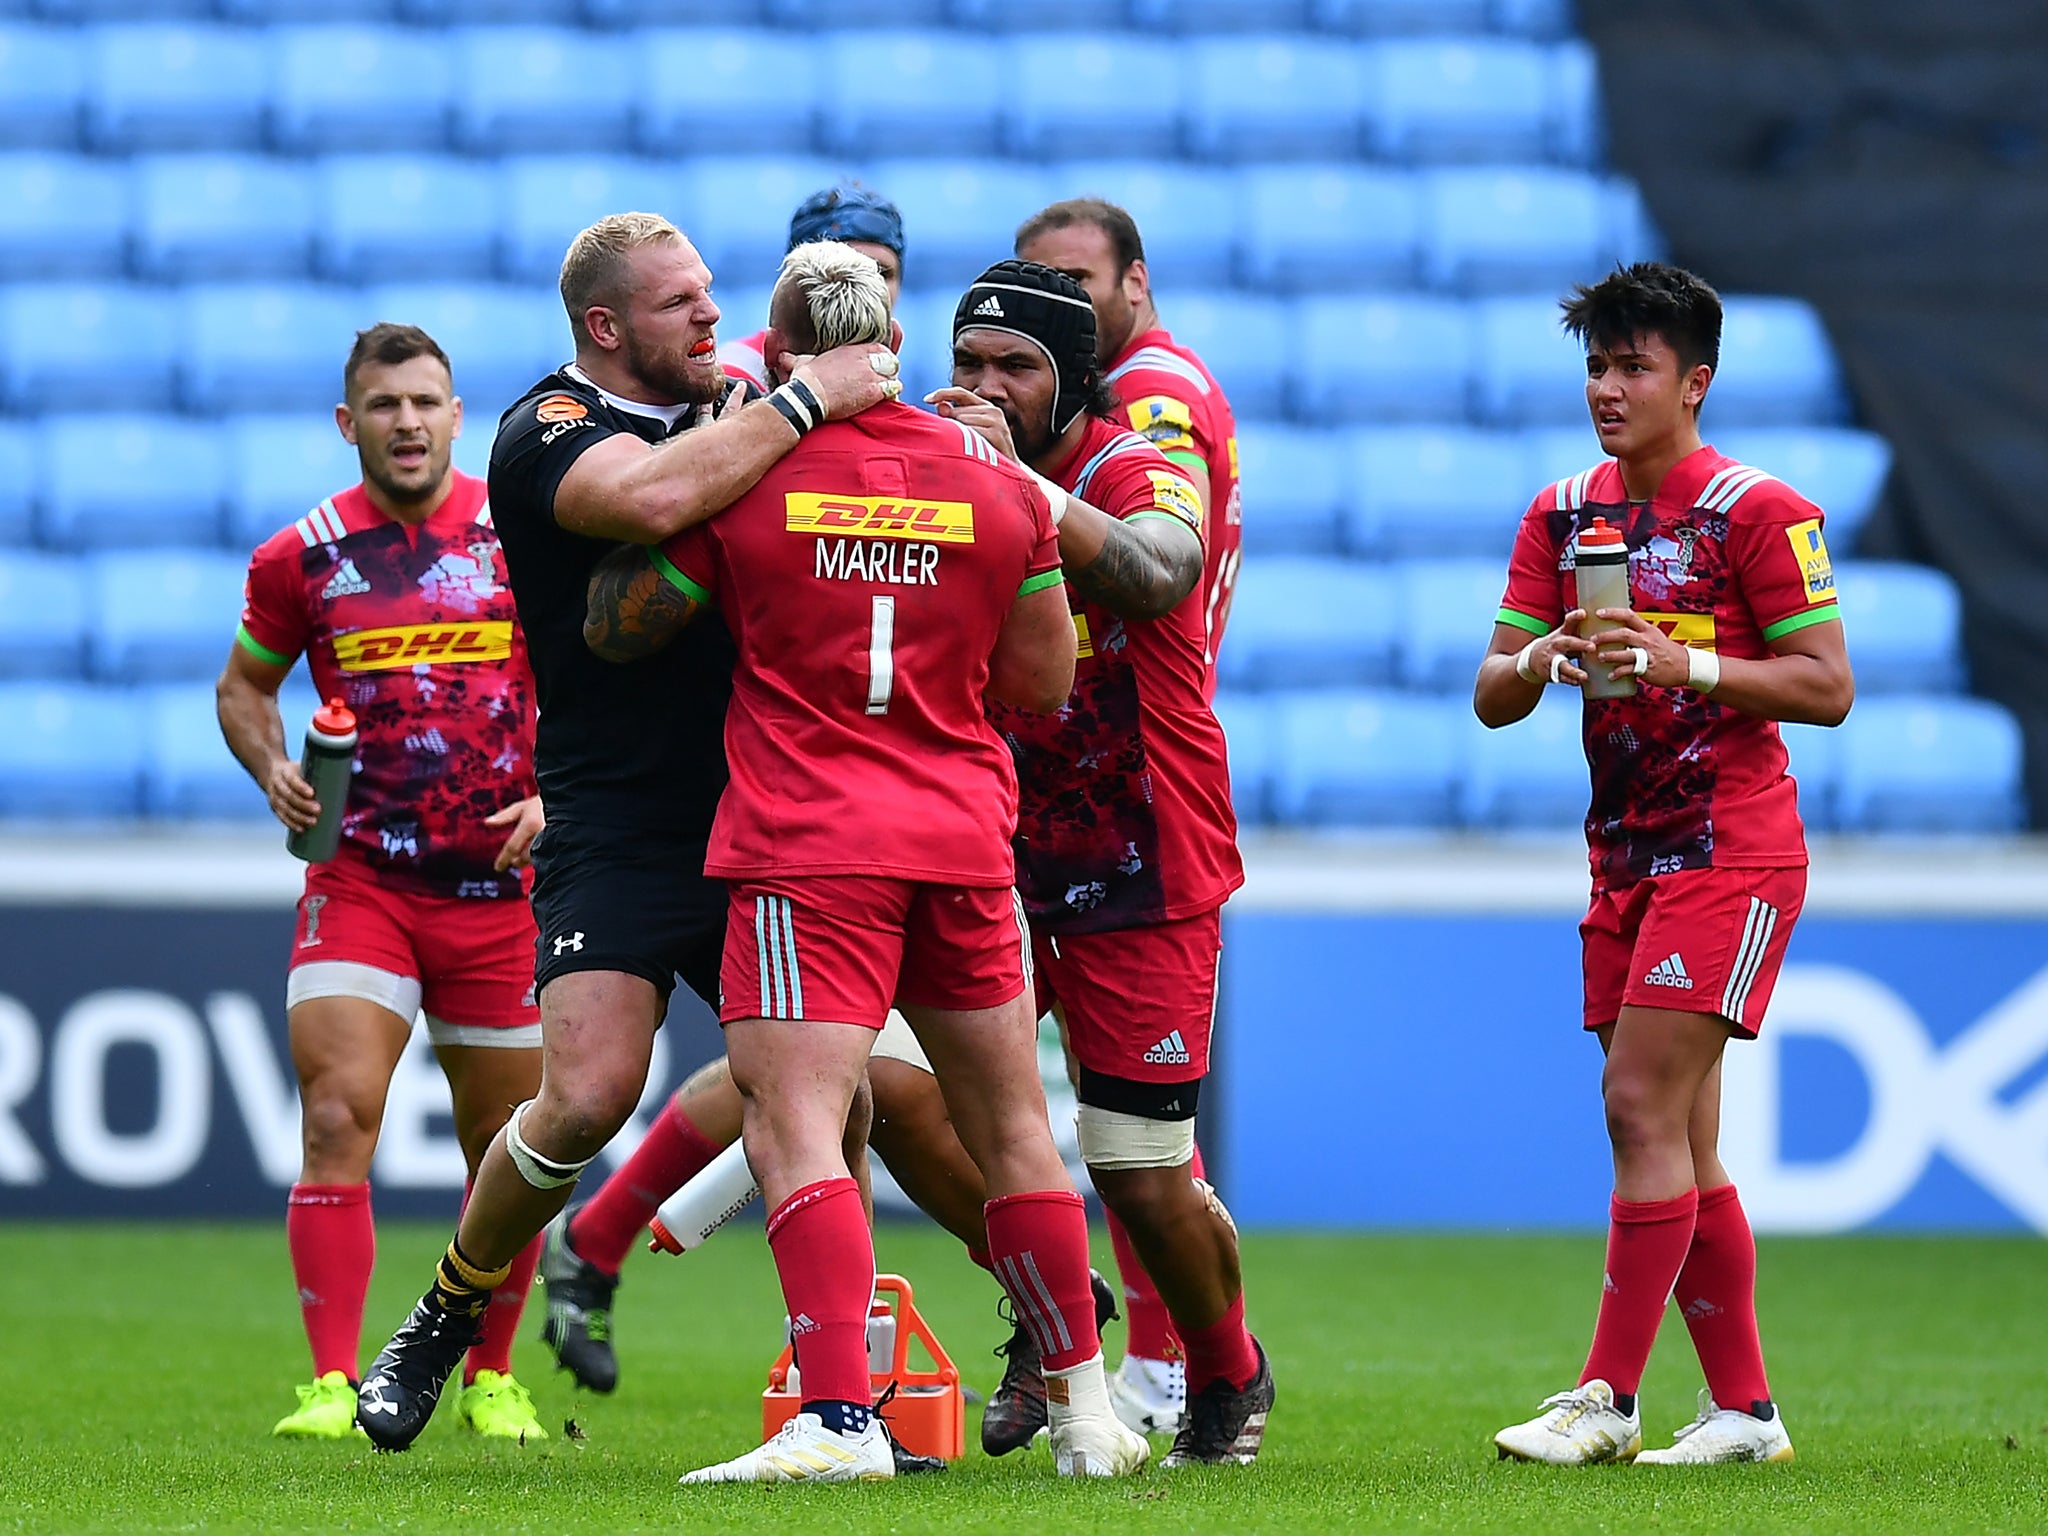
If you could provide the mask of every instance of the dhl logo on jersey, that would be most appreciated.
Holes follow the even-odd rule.
[[[1149,440],[1163,452],[1192,451],[1196,449],[1191,410],[1187,404],[1170,396],[1156,395],[1137,400],[1126,408],[1133,431]]]
[[[469,663],[503,660],[511,655],[512,623],[508,619],[460,624],[390,626],[356,631],[334,637],[337,662],[342,670],[354,672],[389,670],[431,663]]]
[[[789,491],[785,497],[787,531],[807,534],[912,539],[937,543],[970,544],[974,542],[973,504],[956,501],[907,500],[894,497],[870,497]]]
[[[1799,565],[1806,598],[1810,605],[1833,601],[1836,593],[1835,580],[1818,518],[1791,524],[1786,530],[1786,535]]]
[[[1711,614],[1670,614],[1644,611],[1639,613],[1640,617],[1656,626],[1669,637],[1687,646],[1709,650],[1716,649],[1715,617]]]

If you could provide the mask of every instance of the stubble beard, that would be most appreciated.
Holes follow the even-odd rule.
[[[704,370],[693,367],[685,350],[677,347],[643,346],[637,335],[629,328],[624,331],[624,360],[631,375],[647,389],[677,404],[696,405],[715,404],[723,395],[724,379],[720,370]]]

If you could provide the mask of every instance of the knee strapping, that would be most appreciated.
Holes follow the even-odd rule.
[[[521,1128],[523,1113],[534,1101],[528,1100],[515,1107],[506,1123],[506,1145],[517,1170],[530,1185],[541,1190],[553,1190],[574,1184],[596,1156],[573,1162],[564,1162],[549,1158],[535,1151],[524,1139]]]
[[[1112,1171],[1181,1166],[1191,1162],[1195,1147],[1195,1121],[1191,1119],[1160,1120],[1083,1103],[1078,1112],[1078,1145],[1083,1160],[1090,1168]]]

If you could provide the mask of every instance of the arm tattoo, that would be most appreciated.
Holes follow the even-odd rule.
[[[604,660],[620,662],[635,660],[662,648],[693,618],[699,605],[656,571],[645,548],[630,545],[605,557],[593,571],[588,588],[584,636],[587,648]]]
[[[1081,595],[1123,618],[1155,619],[1166,615],[1193,590],[1203,571],[1204,553],[1199,537],[1185,536],[1192,531],[1167,532],[1167,522],[1150,519],[1136,523],[1113,521],[1101,550],[1085,567],[1066,569],[1066,579]]]

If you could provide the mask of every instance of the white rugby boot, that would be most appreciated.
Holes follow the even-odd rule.
[[[1677,1430],[1672,1447],[1642,1452],[1636,1459],[1636,1465],[1701,1465],[1737,1462],[1786,1462],[1794,1459],[1794,1449],[1782,1422],[1782,1413],[1774,1410],[1770,1420],[1761,1420],[1746,1412],[1718,1407],[1708,1389],[1702,1388],[1698,1396],[1698,1412],[1693,1422]]]
[[[1494,1437],[1500,1457],[1562,1465],[1583,1465],[1634,1460],[1641,1448],[1640,1413],[1623,1414],[1615,1407],[1613,1390],[1607,1382],[1597,1379],[1543,1400],[1545,1412],[1527,1422],[1505,1428]]]
[[[860,1434],[842,1434],[825,1427],[816,1413],[799,1412],[762,1446],[736,1459],[691,1471],[678,1480],[683,1484],[812,1482],[817,1483],[888,1480],[894,1477],[894,1460],[889,1439],[879,1418],[872,1418]]]
[[[1124,1424],[1141,1434],[1177,1435],[1184,1420],[1187,1396],[1185,1365],[1182,1361],[1152,1359],[1125,1354],[1116,1372],[1108,1376],[1108,1390],[1114,1411]]]
[[[1135,1474],[1145,1466],[1150,1454],[1149,1441],[1120,1421],[1111,1405],[1101,1354],[1064,1371],[1046,1370],[1048,1429],[1056,1470],[1062,1476],[1109,1477]]]

